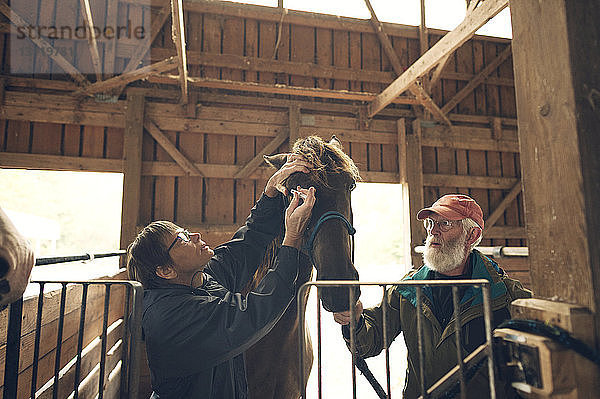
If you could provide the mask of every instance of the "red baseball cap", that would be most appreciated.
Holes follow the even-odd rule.
[[[469,196],[461,194],[449,194],[441,197],[430,207],[421,209],[417,214],[417,220],[425,220],[431,213],[435,213],[449,220],[459,220],[467,218],[472,218],[483,230],[484,226],[483,212],[479,205]]]

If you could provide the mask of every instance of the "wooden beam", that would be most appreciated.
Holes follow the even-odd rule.
[[[188,77],[188,81],[192,86],[197,87],[217,88],[230,90],[241,91],[292,95],[322,98],[332,98],[344,100],[348,100],[369,101],[376,98],[376,94],[372,93],[358,92],[354,92],[342,90],[334,90],[315,88],[309,88],[289,86],[280,84],[264,84],[249,82],[244,82],[205,78]],[[179,76],[165,75],[159,76],[150,76],[147,80],[154,83],[171,84],[176,84],[180,81]],[[398,104],[418,104],[416,99],[407,97],[394,98],[392,102]]]
[[[83,11],[83,17],[88,33],[88,40],[92,64],[96,75],[96,81],[98,82],[102,81],[102,67],[98,50],[96,35],[94,28],[94,23],[89,0],[80,0],[80,4]]]
[[[513,53],[521,161],[524,203],[533,290],[538,298],[552,298],[552,300],[583,305],[594,314],[596,344],[595,351],[600,350],[600,238],[600,156],[600,136],[597,131],[600,124],[600,31],[598,27],[600,12],[597,0],[551,0],[540,2],[525,0],[511,0],[511,15],[513,35]],[[595,397],[600,390],[600,377],[595,375],[578,384],[577,397]],[[586,367],[597,374],[599,369]],[[580,388],[591,391],[581,393]]]
[[[522,189],[521,181],[518,181],[500,203],[496,208],[488,217],[485,221],[485,228],[487,229],[493,226],[496,222],[503,214],[506,209],[515,199]]]
[[[105,92],[114,88],[124,86],[131,82],[138,80],[145,79],[151,75],[159,73],[166,72],[178,67],[178,57],[175,56],[153,64],[125,73],[103,81],[97,82],[74,92],[73,95],[78,96],[86,94],[92,94],[100,92]]]
[[[371,14],[371,18],[370,20],[382,46],[396,74],[400,76],[403,72],[400,61],[388,37],[384,31],[383,26],[377,17],[371,5],[370,0],[364,0]],[[450,121],[435,103],[419,83],[415,81],[409,87],[410,91],[415,97],[426,109],[430,111],[435,118],[448,125],[453,125]]]
[[[441,77],[442,79],[442,72],[450,58],[454,53],[455,52],[449,52],[443,57],[437,65],[436,68],[433,73],[429,82],[429,87],[431,88],[438,82]]]
[[[150,118],[145,118],[144,123],[144,127],[157,142],[173,159],[176,163],[180,165],[187,175],[194,176],[203,176],[202,172],[196,167],[196,165],[185,157],[161,130],[156,125]]]
[[[135,229],[138,223],[141,191],[142,159],[142,142],[144,119],[144,108],[145,100],[144,96],[138,93],[128,94],[128,101],[125,118],[125,125],[123,145],[123,190],[122,213],[120,248],[125,249],[134,238],[137,233]]]
[[[53,60],[58,65],[75,81],[82,86],[86,86],[91,83],[81,74],[81,72],[62,56],[59,51],[56,51],[52,45],[40,37],[32,37],[28,36],[29,39],[41,49],[44,54],[48,54]],[[10,8],[4,0],[0,0],[0,13],[4,14],[15,26],[33,26],[28,22]]]
[[[428,32],[426,24],[425,11],[425,0],[420,0],[420,19],[419,32],[420,54],[423,55],[427,51],[429,47]]]
[[[370,103],[369,108],[369,116],[371,117],[375,115],[389,104],[399,95],[409,88],[419,77],[427,73],[440,62],[445,55],[455,50],[472,37],[474,33],[490,19],[492,18],[508,5],[508,0],[486,0],[482,5],[466,16],[464,20],[452,31],[447,34],[441,39],[413,64],[389,86]]]
[[[516,183],[518,179],[516,178],[503,177],[483,176],[462,175],[440,174],[424,174],[423,177],[424,186],[437,187],[462,187],[488,189],[511,189]]]
[[[403,118],[397,120],[397,135],[398,151],[399,179],[399,183],[403,184],[407,183],[408,170],[407,147],[406,127],[405,126],[406,120]]]
[[[527,238],[527,233],[525,227],[517,226],[494,226],[488,229],[486,225],[483,233],[483,237],[487,239],[523,239]]]
[[[442,107],[442,112],[446,114],[455,107],[466,97],[482,83],[485,81],[486,77],[500,66],[513,52],[510,45],[504,49],[500,55],[499,55],[484,68],[465,86],[451,99]]]
[[[273,139],[251,160],[241,169],[234,175],[234,179],[243,179],[248,178],[252,174],[253,174],[263,161],[263,155],[271,154],[288,139],[289,135],[288,131],[283,131]]]
[[[409,202],[410,240],[412,267],[420,267],[422,264],[422,256],[414,251],[415,247],[422,244],[425,238],[425,230],[422,223],[416,219],[416,214],[424,205],[424,182],[421,137],[421,124],[419,120],[414,120],[412,124],[412,134],[407,134],[407,178]]]
[[[150,48],[156,37],[161,31],[163,26],[168,18],[171,14],[171,7],[169,2],[166,2],[164,6],[160,10],[156,16],[156,14],[152,16],[153,20],[151,27],[149,40],[145,41],[142,45],[137,45],[134,52],[131,56],[129,61],[124,71],[126,73],[136,69]]]
[[[289,146],[291,151],[294,144],[300,137],[301,112],[299,104],[294,104],[289,107],[288,113],[289,125]]]
[[[178,61],[179,81],[182,93],[181,100],[181,104],[187,104],[188,100],[188,78],[187,61],[186,46],[184,22],[183,9],[183,0],[171,0],[172,22],[172,37],[178,56]]]

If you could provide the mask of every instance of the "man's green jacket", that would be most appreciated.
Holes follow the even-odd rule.
[[[420,394],[420,374],[417,330],[416,291],[415,287],[398,285],[388,288],[385,295],[387,306],[387,334],[388,346],[402,331],[408,351],[408,368],[404,391],[404,398],[417,398]],[[424,286],[423,291],[423,330],[424,368],[426,389],[432,385],[458,364],[457,355],[454,317],[443,329],[433,312],[434,306],[431,286]],[[475,250],[470,255],[473,279],[486,279],[491,282],[491,293],[493,317],[492,323],[494,328],[510,316],[509,305],[514,299],[530,297],[532,293],[523,287],[519,281],[510,278],[495,262]],[[470,287],[465,290],[460,302],[460,316],[462,336],[463,357],[476,348],[485,341],[485,331],[483,319],[483,302],[481,289]],[[377,356],[383,349],[383,311],[382,304],[374,308],[365,309],[357,327],[356,338],[356,347],[360,356],[365,357]],[[467,397],[479,399],[489,397],[487,367],[482,367],[467,385]],[[432,280],[435,272],[425,265],[419,269],[410,271],[402,280]],[[347,328],[344,335],[349,345]],[[499,386],[498,393],[506,388]],[[500,397],[511,397],[507,394]]]

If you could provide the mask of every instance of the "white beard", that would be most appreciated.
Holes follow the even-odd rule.
[[[460,266],[464,263],[467,255],[465,248],[466,238],[466,231],[463,230],[463,233],[455,239],[448,241],[443,241],[440,248],[431,246],[432,235],[428,235],[425,244],[425,249],[423,253],[423,259],[425,264],[438,273],[446,274]]]

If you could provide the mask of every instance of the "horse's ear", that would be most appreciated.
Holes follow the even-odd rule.
[[[340,140],[334,135],[332,135],[332,137],[329,143],[331,145],[337,146],[340,150],[343,150],[343,147]]]
[[[269,165],[277,169],[281,168],[285,163],[287,159],[287,155],[285,154],[276,154],[271,156],[267,155],[263,155],[264,161]]]

